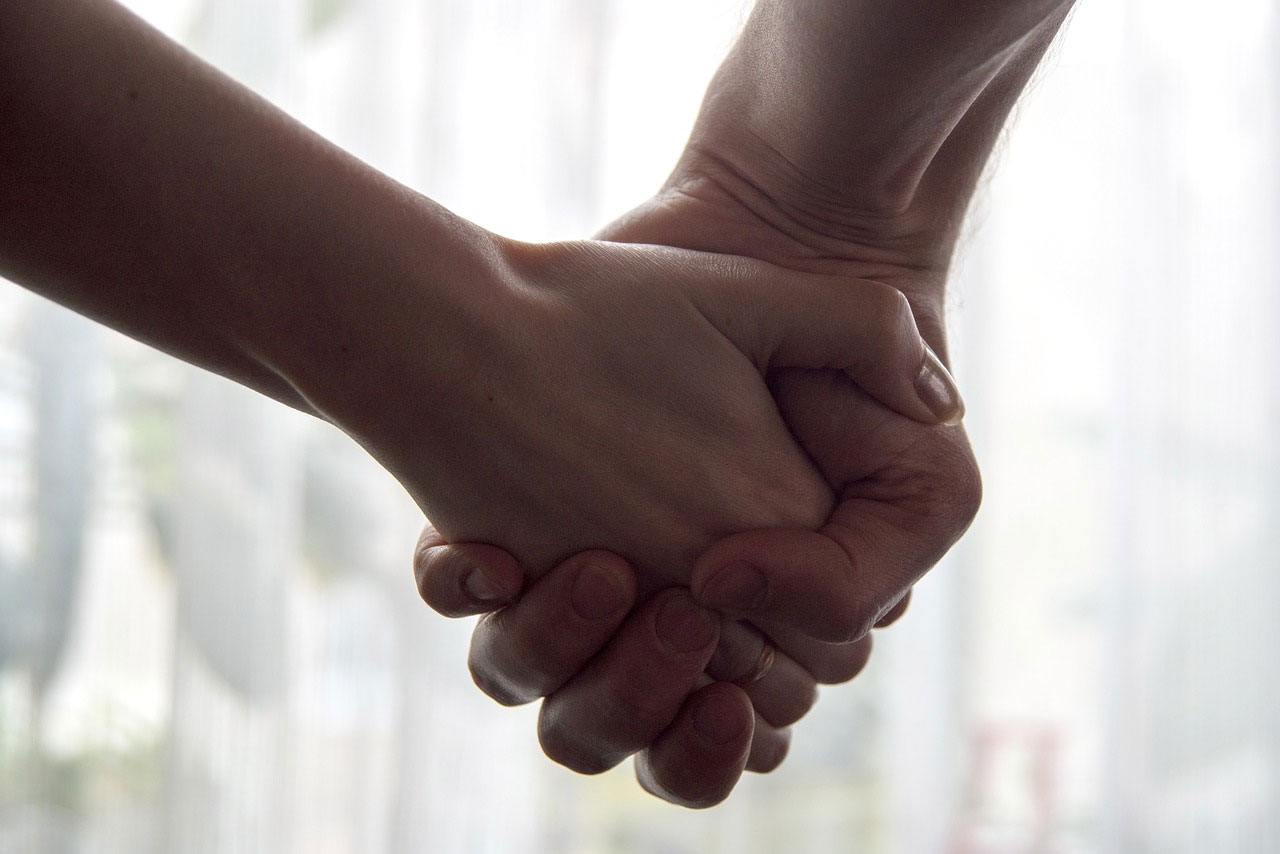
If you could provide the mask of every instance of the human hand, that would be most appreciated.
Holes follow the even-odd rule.
[[[1069,0],[976,9],[915,8],[909,0],[884,9],[863,4],[814,4],[788,21],[770,20],[786,4],[761,2],[742,41],[713,83],[689,147],[658,197],[604,231],[603,237],[750,255],[794,268],[885,281],[907,293],[927,338],[944,354],[943,284],[963,212],[1003,120],[1071,5]],[[818,539],[801,532],[740,535],[720,544],[700,562],[695,587],[706,595],[713,574],[736,557],[753,555],[783,585],[765,593],[763,606],[773,600],[781,618],[756,617],[781,645],[828,682],[854,675],[865,659],[867,638],[843,645],[820,644],[811,637],[856,637],[877,617],[881,626],[900,616],[908,601],[910,580],[929,567],[967,526],[980,499],[980,479],[963,430],[920,432],[905,424],[899,434],[864,398],[833,378],[781,371],[772,380],[794,429],[830,478],[845,484],[844,501]],[[841,427],[841,419],[869,441],[858,455]],[[879,577],[865,570],[878,554],[888,558],[890,571]],[[823,417],[817,407],[828,392],[837,396],[839,408]],[[888,542],[909,546],[897,555],[875,548]],[[828,582],[820,572],[828,559],[840,571]],[[820,607],[807,620],[805,600]],[[804,579],[818,582],[806,595]],[[813,26],[813,15],[832,25]]]
[[[764,758],[746,765],[752,770],[770,770],[783,757],[781,732],[801,717],[813,701],[813,683],[839,683],[855,677],[870,656],[870,627],[887,625],[904,613],[911,583],[936,562],[968,525],[980,499],[980,479],[962,428],[918,424],[887,409],[831,371],[781,370],[770,373],[770,386],[794,434],[842,499],[818,532],[781,526],[731,535],[699,556],[691,583],[695,598],[704,605],[749,618],[775,645],[788,677],[770,682],[770,697],[793,691],[787,715],[755,716],[750,754]],[[542,714],[538,733],[548,756],[580,771],[603,770],[637,749],[637,776],[649,791],[679,804],[704,805],[727,797],[741,770],[731,753],[712,758],[690,747],[674,750],[672,743],[691,745],[689,702],[678,689],[650,707],[650,747],[633,731],[612,733],[598,723],[582,724],[598,708],[613,708],[636,687],[662,683],[686,690],[700,681],[671,680],[661,663],[646,669],[643,657],[657,647],[621,639],[613,646],[595,639],[576,650],[571,660],[592,663],[570,681],[576,714]],[[941,292],[929,289],[930,267],[921,272],[862,259],[873,252],[850,245],[843,261],[830,253],[814,260],[786,234],[760,227],[760,220],[710,184],[666,192],[605,230],[604,236],[619,240],[683,243],[710,250],[725,240],[800,268],[812,265],[851,283],[870,273],[904,286],[930,312],[941,312]],[[557,692],[569,677],[558,667],[555,679],[525,684],[526,675],[548,666],[545,643],[512,626],[560,624],[552,597],[544,595],[520,604],[520,618],[483,620],[473,643],[472,670],[482,688],[503,702],[549,697],[547,708],[565,707]],[[742,557],[763,570],[770,588],[754,610],[714,599],[711,582],[717,572]],[[419,582],[424,598],[439,610],[460,589],[460,563],[428,535],[429,549],[419,552]],[[724,638],[722,659],[737,665],[714,675],[732,682],[754,665],[762,636],[731,619],[721,625],[737,625],[748,640]],[[506,557],[507,594],[519,592],[520,566]],[[936,346],[942,348],[940,313],[929,313]],[[471,569],[479,569],[494,552],[472,554]],[[508,693],[511,684],[526,685],[525,690]],[[599,649],[612,652],[593,659]]]
[[[472,639],[469,664],[478,687],[503,704],[513,705],[544,697],[537,728],[545,752],[556,761],[584,774],[604,771],[636,752],[635,772],[642,787],[661,798],[688,807],[708,807],[726,798],[744,769],[767,772],[784,760],[790,741],[789,726],[805,714],[817,697],[813,676],[783,652],[767,657],[764,637],[744,623],[724,619],[696,605],[682,588],[667,588],[633,609],[636,596],[634,573],[621,557],[598,550],[576,554],[538,580],[526,583],[525,572],[509,554],[491,545],[471,543],[450,545],[428,524],[419,539],[413,562],[420,592],[433,608],[449,617],[483,614]],[[845,652],[857,657],[843,664],[851,678],[866,660],[868,638]]]
[[[843,644],[822,643],[781,625],[770,629],[775,651],[769,663],[761,658],[769,639],[745,622],[718,616],[719,638],[707,633],[686,648],[672,647],[664,638],[665,603],[677,597],[686,621],[697,606],[682,593],[668,589],[628,614],[635,599],[634,579],[625,561],[601,550],[576,555],[522,591],[526,573],[512,556],[492,545],[469,543],[450,545],[428,524],[419,540],[414,562],[419,591],[427,603],[448,617],[485,613],[474,634],[468,664],[478,687],[508,706],[544,698],[537,731],[545,753],[554,760],[584,774],[605,771],[635,752],[635,775],[647,791],[687,808],[711,806],[728,796],[743,771],[770,772],[786,758],[791,728],[815,703],[817,682],[835,684],[853,679],[866,664],[872,647],[869,634]],[[893,441],[905,418],[873,418],[880,406],[868,406],[864,396],[852,396],[829,422],[857,426],[854,440],[893,456],[905,444]],[[877,620],[876,627],[886,627],[903,615],[910,594],[904,594]],[[841,437],[824,435],[820,424],[813,435],[834,441]],[[830,379],[830,372],[814,372],[810,380]]]
[[[981,498],[980,475],[962,426],[922,425],[893,413],[832,372],[781,369],[769,372],[769,383],[788,426],[840,498],[832,514],[817,530],[772,528],[732,534],[700,555],[690,586],[698,602],[736,617],[749,619],[800,661],[825,655],[828,645],[856,642],[898,606],[916,580],[942,557],[970,524]],[[675,244],[710,251],[729,246],[795,269],[824,272],[856,281],[872,276],[907,293],[934,350],[946,354],[942,283],[946,273],[933,260],[950,255],[936,244],[949,240],[949,232],[918,238],[919,250],[886,261],[889,235],[878,235],[860,222],[861,241],[839,241],[803,233],[794,222],[786,230],[768,223],[739,201],[743,192],[723,186],[730,178],[717,171],[705,149],[688,151],[677,169],[678,182],[605,229],[601,236],[615,240]]]
[[[403,483],[442,532],[453,541],[485,541],[510,550],[536,576],[583,547],[607,548],[634,561],[644,594],[673,582],[687,583],[694,558],[714,540],[729,532],[766,526],[815,526],[826,517],[833,496],[788,431],[760,374],[769,363],[843,367],[880,398],[920,418],[935,419],[936,388],[921,400],[914,378],[935,361],[922,343],[904,299],[890,287],[780,271],[758,262],[671,249],[586,242],[553,245],[503,244],[486,277],[466,281],[457,304],[440,316],[411,289],[399,289],[384,315],[369,317],[348,333],[369,336],[355,347],[367,360],[315,378],[303,394],[315,407],[357,439]]]
[[[750,255],[788,268],[887,283],[906,294],[925,339],[946,360],[945,282],[964,212],[1004,120],[1072,6],[1071,0],[941,6],[898,0],[888,5],[762,1],[710,87],[688,146],[658,196],[604,229],[602,238]],[[840,496],[840,503],[820,531],[761,531],[732,535],[701,556],[691,587],[700,603],[751,619],[800,659],[815,641],[848,642],[902,607],[911,583],[936,562],[965,530],[980,503],[981,485],[975,459],[961,427],[923,429],[893,415],[835,376],[806,371],[771,371],[770,384],[791,429]]]
[[[691,144],[658,196],[607,228],[601,237],[751,255],[794,268],[887,282],[907,293],[934,348],[945,354],[943,284],[960,217],[995,132],[1034,62],[978,80],[945,67],[946,49],[923,61],[934,78],[958,81],[950,99],[938,99],[936,87],[914,86],[912,74],[858,77],[860,66],[829,56],[815,64],[851,79],[805,88],[804,70],[783,72],[801,97],[765,99],[769,107],[791,115],[770,116],[767,127],[754,127],[739,95],[779,81],[758,71],[760,50],[736,50],[714,82]],[[776,372],[772,382],[796,435],[846,499],[818,537],[796,531],[741,535],[722,542],[699,562],[694,591],[711,599],[712,576],[739,557],[754,557],[775,584],[763,597],[776,613],[755,616],[779,644],[828,682],[856,674],[868,650],[865,628],[897,618],[906,606],[910,582],[939,558],[970,522],[980,498],[980,479],[962,429],[918,431],[908,424],[898,424],[834,377],[798,372]],[[930,122],[910,117],[932,114],[917,108],[926,96],[944,113],[961,103],[952,120]],[[878,133],[876,148],[850,149],[869,137]],[[886,124],[871,118],[895,110]],[[484,631],[491,636],[502,624],[492,621]],[[816,639],[861,640],[829,645]],[[886,572],[875,572],[877,559],[884,560]],[[778,26],[758,28],[776,36]],[[853,664],[832,667],[832,658]]]
[[[634,573],[622,557],[598,550],[577,554],[534,582],[511,555],[495,546],[475,543],[448,544],[429,524],[424,527],[414,552],[414,573],[423,599],[445,617],[483,615],[472,638],[468,664],[477,686],[503,705],[518,705],[544,697],[537,730],[546,755],[583,774],[606,770],[635,752],[635,776],[647,791],[672,803],[694,808],[713,806],[729,795],[744,770],[767,773],[783,762],[790,745],[790,729],[817,701],[815,672],[831,685],[854,678],[864,668],[872,648],[870,635],[852,644],[812,646],[806,665],[767,645],[767,638],[744,622],[716,617],[720,627],[718,642],[704,638],[690,650],[676,648],[666,639],[677,635],[697,604],[672,588],[661,593],[656,611],[652,602],[629,612],[635,601]],[[886,627],[905,612],[906,597],[876,625]],[[671,610],[660,607],[675,597],[683,607]]]

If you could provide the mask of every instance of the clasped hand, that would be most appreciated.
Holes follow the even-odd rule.
[[[420,590],[432,607],[451,616],[488,611],[473,640],[470,668],[482,690],[507,705],[545,697],[538,730],[547,755],[580,772],[601,772],[640,750],[637,772],[645,788],[675,802],[700,807],[724,798],[744,768],[768,771],[785,756],[789,727],[813,705],[816,683],[851,679],[867,659],[870,626],[895,616],[910,584],[951,544],[919,535],[914,514],[937,515],[927,497],[898,494],[919,472],[893,471],[894,460],[960,414],[947,374],[922,341],[902,292],[877,282],[797,272],[726,256],[598,243],[516,248],[500,313],[521,326],[459,348],[459,360],[489,366],[409,418],[421,435],[467,451],[440,468],[438,455],[414,456],[416,440],[382,461],[408,485],[420,479],[435,485],[422,502],[437,528],[424,530],[415,561]],[[734,685],[760,662],[766,636],[777,651],[765,679]],[[776,401],[763,380],[767,369],[796,371],[774,374]],[[833,516],[837,491],[845,500]]]
[[[724,340],[697,351],[678,344],[692,370],[725,383],[711,401],[740,400],[729,421],[708,425],[677,404],[677,433],[663,432],[660,420],[610,422],[614,427],[657,426],[656,456],[631,456],[675,478],[650,496],[661,506],[632,504],[634,528],[618,528],[617,503],[599,502],[576,534],[590,550],[569,557],[542,540],[534,561],[501,534],[465,544],[451,530],[424,530],[414,563],[425,601],[445,614],[485,613],[474,633],[470,664],[478,685],[502,703],[543,698],[538,734],[548,756],[582,772],[602,771],[637,751],[636,775],[648,791],[686,806],[708,806],[726,797],[744,768],[769,771],[786,753],[789,726],[811,707],[816,682],[842,682],[858,674],[870,652],[869,630],[901,615],[911,586],[964,532],[980,503],[980,478],[956,409],[931,405],[949,392],[947,375],[917,350],[904,318],[865,283],[884,283],[905,294],[924,338],[945,357],[944,284],[964,211],[1007,113],[1070,10],[1069,0],[992,4],[894,14],[866,4],[809,4],[802,15],[787,3],[760,3],[711,86],[689,145],[658,196],[604,230],[603,239],[753,257],[770,263],[777,295],[792,285],[791,273],[826,274],[868,298],[874,321],[858,330],[865,350],[771,350],[749,331],[769,319],[837,332],[803,287],[780,304],[755,288],[733,288],[736,310],[719,301],[705,315]],[[761,397],[758,376],[701,360],[728,341],[763,375],[774,398]],[[625,360],[606,361],[631,379],[660,380]],[[709,389],[705,382],[673,378],[672,389]],[[633,431],[623,453],[642,451],[644,437]],[[679,293],[689,280],[673,270],[667,273]],[[671,342],[674,325],[653,340]],[[787,429],[776,430],[774,404]],[[642,489],[665,485],[639,477]],[[638,470],[610,463],[614,474]]]
[[[748,467],[730,499],[741,527],[690,528],[699,518],[677,513],[676,538],[707,548],[675,553],[676,562],[646,562],[673,531],[655,530],[642,515],[637,552],[592,550],[567,559],[539,580],[526,585],[518,554],[425,530],[414,558],[420,593],[443,614],[485,613],[473,636],[470,664],[478,685],[502,703],[543,698],[538,733],[547,755],[579,771],[603,771],[637,750],[636,773],[644,788],[674,803],[705,807],[726,797],[744,768],[769,771],[787,752],[787,727],[809,710],[817,682],[844,682],[859,673],[870,651],[869,630],[902,614],[911,585],[959,539],[977,511],[982,489],[974,457],[954,410],[932,419],[911,408],[919,402],[887,392],[913,378],[923,390],[944,391],[946,375],[892,354],[915,350],[892,335],[880,372],[815,370],[816,365],[755,362],[763,370],[789,434],[765,456],[776,463],[793,458],[785,440],[792,437],[836,501],[828,516],[822,504],[778,505],[780,469]],[[1072,7],[1070,0],[974,4],[778,3],[758,2],[735,47],[716,74],[682,158],[659,194],[604,230],[603,239],[751,256],[790,271],[825,274],[849,284],[878,281],[905,293],[924,338],[945,358],[944,287],[965,210],[1006,117]],[[668,588],[647,599],[636,592],[657,580],[678,581],[682,557],[691,560],[687,590]],[[717,328],[759,358],[732,324]],[[750,527],[745,504],[774,514]],[[797,323],[826,323],[830,318],[791,316]],[[643,556],[635,577],[624,559]],[[688,464],[686,455],[670,457],[672,467]]]

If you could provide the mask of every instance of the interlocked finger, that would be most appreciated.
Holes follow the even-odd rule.
[[[810,675],[819,684],[833,685],[848,682],[860,674],[868,662],[873,646],[873,637],[870,633],[851,643],[828,643],[816,640],[788,625],[768,623],[767,628],[779,651]]]
[[[498,702],[508,705],[522,704],[549,695],[563,685],[602,649],[624,621],[635,597],[635,578],[626,562],[609,552],[589,551],[572,556],[534,584],[519,601],[481,618],[474,632],[468,662],[475,683]]]
[[[642,787],[658,797],[687,807],[702,808],[717,804],[730,793],[740,777],[754,748],[754,717],[749,700],[739,688],[726,683],[718,682],[705,685],[691,695],[674,722],[656,738],[651,746],[635,756],[635,774]]]
[[[725,618],[721,622],[720,642],[706,669],[708,676],[716,680],[734,683],[745,691],[759,716],[773,728],[787,727],[801,719],[811,708],[817,698],[817,683],[811,674],[786,653],[777,649],[770,639],[748,623]]]
[[[625,621],[610,644],[565,685],[544,700],[539,719],[539,736],[544,750],[551,759],[582,773],[597,773],[608,769],[652,743],[677,717],[688,695],[696,688],[719,637],[719,622],[715,615],[695,604],[684,588],[668,588],[644,603]]]

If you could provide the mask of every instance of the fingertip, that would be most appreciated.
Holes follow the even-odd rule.
[[[506,605],[518,596],[523,585],[524,572],[515,558],[502,549],[492,545],[476,543],[430,545],[415,551],[414,570],[420,595],[429,606],[446,617],[460,617],[490,612]]]
[[[690,586],[695,599],[702,605],[734,616],[782,623],[824,642],[846,642],[865,633],[871,626],[854,586],[852,558],[832,538],[816,532],[796,529],[765,529],[732,535],[711,546],[695,563]]]
[[[792,733],[791,728],[777,729],[770,729],[766,727],[757,727],[757,733],[753,741],[751,751],[744,770],[760,774],[769,774],[781,766],[789,752]]]
[[[577,573],[570,587],[570,602],[575,612],[584,620],[595,621],[618,616],[628,611],[634,606],[637,594],[637,583],[635,574],[630,564],[620,556],[603,550],[591,550],[575,555],[555,570]]]

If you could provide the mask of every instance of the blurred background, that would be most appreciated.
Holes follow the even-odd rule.
[[[907,618],[879,636],[870,668],[852,685],[826,689],[779,772],[746,781],[723,807],[699,814],[642,795],[627,768],[582,779],[542,758],[534,736],[535,709],[499,709],[471,686],[463,663],[470,623],[448,623],[418,602],[408,562],[421,517],[399,487],[340,433],[48,305],[12,285],[0,286],[0,850],[3,854],[461,852],[552,854],[734,852],[1013,854],[1280,851],[1280,359],[1280,175],[1280,7],[1269,0],[1235,0],[1228,9],[1164,0],[1083,0],[1015,117],[971,213],[952,288],[956,367],[987,486],[985,507],[964,543],[920,585]],[[746,15],[743,0],[128,0],[143,17],[359,156],[488,228],[529,240],[584,236],[658,187],[680,150],[706,83]]]

